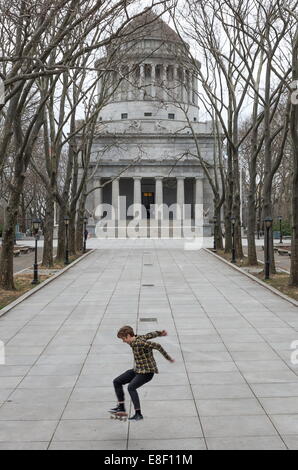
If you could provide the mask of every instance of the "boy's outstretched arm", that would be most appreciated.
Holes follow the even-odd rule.
[[[144,335],[140,335],[140,339],[141,338],[145,340],[146,340],[158,337],[159,336],[166,336],[167,334],[168,333],[164,330],[161,331],[156,331],[148,333]]]
[[[167,360],[171,362],[175,362],[164,349],[159,343],[151,342],[144,341],[144,346],[148,347],[151,349],[155,349],[159,351]]]

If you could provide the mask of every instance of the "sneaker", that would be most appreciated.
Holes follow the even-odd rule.
[[[134,413],[136,414],[128,419],[131,421],[135,420],[136,421],[141,420],[143,419],[143,415],[139,413]]]
[[[118,406],[109,410],[110,413],[112,413],[125,412],[126,410],[125,411],[125,406],[122,405],[118,405]]]

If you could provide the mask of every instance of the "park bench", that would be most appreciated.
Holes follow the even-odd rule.
[[[288,250],[282,249],[278,249],[278,254],[281,256],[290,256],[291,254]]]

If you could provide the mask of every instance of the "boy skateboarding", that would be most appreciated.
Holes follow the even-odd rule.
[[[153,349],[157,349],[169,362],[175,362],[165,351],[160,344],[148,341],[150,339],[160,336],[167,336],[166,330],[153,332],[145,335],[135,335],[133,328],[129,326],[123,326],[118,332],[117,337],[121,339],[131,347],[133,351],[135,364],[133,369],[129,369],[118,377],[113,382],[118,402],[118,406],[109,411],[119,417],[127,416],[125,408],[123,385],[129,383],[128,388],[135,410],[135,415],[128,419],[136,421],[143,419],[141,412],[139,397],[136,389],[153,379],[154,373],[158,373],[157,365],[153,356]]]

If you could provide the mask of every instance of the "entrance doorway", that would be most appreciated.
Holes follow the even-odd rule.
[[[142,205],[146,208],[147,218],[148,219],[150,219],[150,206],[154,204],[155,198],[155,194],[152,192],[143,192],[142,195]]]

